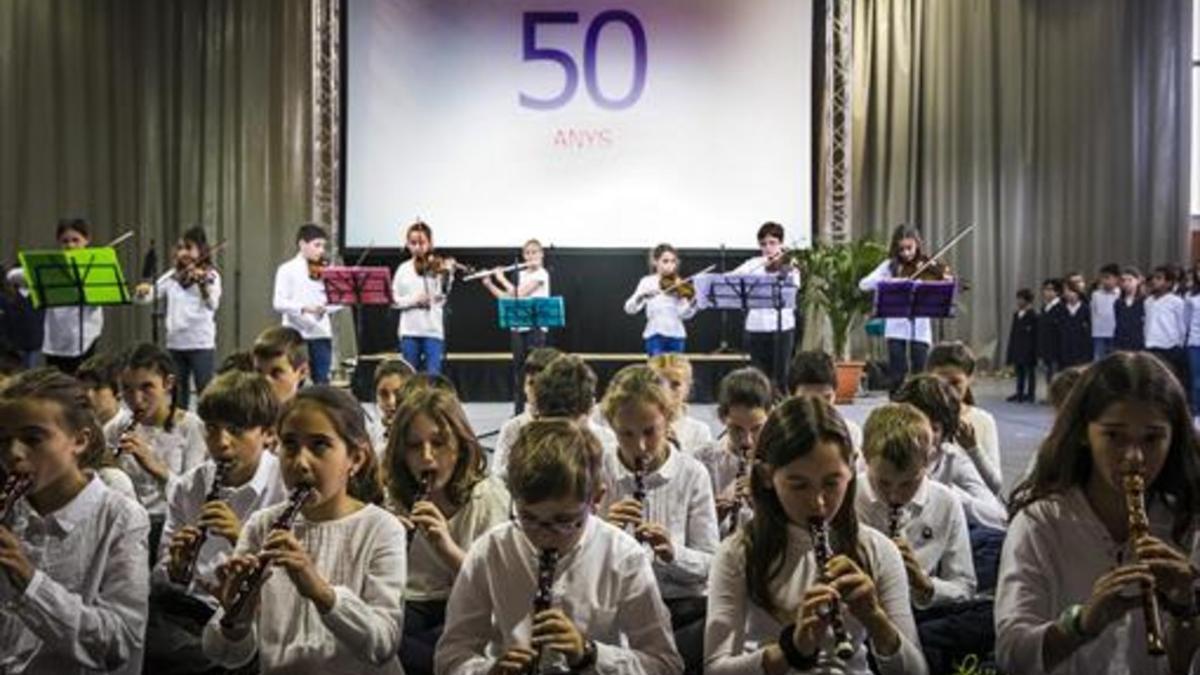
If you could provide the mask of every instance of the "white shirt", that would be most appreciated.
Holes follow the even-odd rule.
[[[712,432],[708,424],[683,414],[672,423],[672,431],[681,448],[685,452],[693,454],[698,448],[711,442],[713,438]]]
[[[277,570],[264,583],[261,603],[249,635],[239,643],[226,640],[218,625],[224,611],[219,608],[203,631],[202,642],[205,655],[228,669],[248,664],[257,654],[261,672],[318,673],[322,675],[403,674],[397,655],[401,640],[404,613],[402,596],[406,577],[406,530],[393,515],[375,505],[367,505],[358,511],[334,521],[307,522],[301,514],[292,530],[312,560],[317,573],[331,585],[337,598],[331,611],[321,614],[314,603],[302,597],[287,574]],[[288,505],[279,504],[255,513],[244,527],[236,554],[259,552],[272,522]]]
[[[518,290],[531,282],[537,282],[537,286],[531,292],[516,297],[531,298],[550,297],[550,279],[548,270],[543,267],[533,271],[523,269],[518,272],[518,279],[517,288]],[[527,326],[514,329],[515,332],[526,332],[530,330]],[[542,327],[540,331],[547,332],[547,328]]]
[[[987,485],[970,459],[956,445],[949,443],[943,443],[941,450],[927,468],[927,476],[949,487],[962,504],[968,522],[1000,530],[1006,529],[1007,513],[1005,507]]]
[[[685,340],[687,334],[683,322],[693,317],[698,309],[696,303],[672,294],[661,292],[659,274],[649,274],[640,280],[633,293],[625,302],[624,309],[627,314],[636,314],[644,309],[646,313],[646,325],[641,336],[645,339],[655,335]]]
[[[702,464],[692,456],[672,447],[667,458],[660,467],[644,476],[646,498],[643,504],[643,516],[646,521],[662,525],[668,531],[674,550],[674,559],[669,565],[654,557],[653,566],[663,597],[669,599],[705,596],[709,566],[719,543],[715,506],[710,477]],[[623,466],[614,444],[605,448],[603,459],[604,474],[607,490],[601,509],[602,514],[612,504],[633,495],[635,484],[633,473]]]
[[[401,337],[429,337],[444,340],[443,309],[446,301],[441,275],[433,275],[423,276],[416,273],[414,261],[410,259],[401,264],[396,270],[393,278],[392,287],[394,306],[401,310],[397,333]],[[420,294],[424,294],[432,301],[429,307],[420,307],[416,305]]]
[[[215,348],[215,313],[218,308],[222,290],[220,274],[214,269],[211,273],[207,300],[202,294],[198,283],[185,288],[175,279],[175,270],[171,269],[156,281],[158,299],[166,301],[165,323],[167,348],[173,350],[210,350]],[[134,302],[138,304],[147,304],[154,301],[154,295],[148,295],[140,298],[135,296]]]
[[[135,503],[138,503],[136,491],[130,478],[124,471],[116,467],[106,466],[95,470],[95,474],[109,489],[118,494],[127,498]]]
[[[971,425],[974,431],[979,452],[972,454],[968,453],[968,457],[975,461],[976,467],[984,480],[995,494],[999,494],[1002,489],[1003,480],[1001,467],[998,429],[993,415],[979,406],[965,405],[962,415],[963,420]]]
[[[765,308],[747,309],[744,331],[749,332],[772,332],[793,330],[795,326],[795,313],[790,309],[786,309],[779,313],[775,309]],[[755,274],[768,277],[777,275],[766,270],[766,257],[758,256],[749,259],[733,270],[730,274]],[[793,268],[787,275],[797,287],[800,283],[800,276],[798,271]]]
[[[216,473],[216,465],[211,459],[193,468],[180,478],[171,494],[153,577],[156,582],[171,583],[168,573],[169,547],[173,535],[185,526],[196,526]],[[287,490],[282,481],[278,459],[273,453],[264,450],[261,454],[255,473],[247,483],[237,487],[225,487],[219,491],[219,499],[229,505],[242,524],[255,512],[287,500]],[[216,569],[233,551],[233,545],[221,536],[209,532],[196,558],[195,574],[186,592],[216,609],[218,602],[201,586],[202,582],[211,584],[216,582]]]
[[[598,517],[588,516],[580,540],[558,558],[552,589],[552,604],[565,612],[583,635],[595,641],[597,650],[595,673],[606,675],[673,675],[682,672],[683,664],[674,645],[669,615],[659,595],[646,550],[632,538]],[[435,653],[435,672],[439,675],[485,675],[509,646],[530,645],[532,602],[537,589],[538,551],[515,522],[497,526],[474,543],[465,558],[448,602],[445,628]]]
[[[500,429],[489,467],[490,472],[497,477],[504,478],[507,474],[507,465],[508,457],[522,427],[534,418],[526,409],[520,414],[510,418],[503,423]]]
[[[1186,296],[1186,305],[1188,321],[1187,346],[1192,347],[1200,346],[1200,293]]]
[[[927,318],[908,319],[898,318],[886,318],[885,323],[885,338],[921,342],[928,345],[932,345],[931,321]],[[894,279],[891,269],[892,260],[884,261],[858,283],[861,291],[875,291],[881,281]]]
[[[42,352],[47,355],[66,357],[77,357],[86,353],[100,336],[104,323],[102,307],[55,307],[46,309],[44,320],[44,336]],[[81,310],[83,315],[83,333],[82,350],[80,343],[80,314]]]
[[[921,609],[970,599],[974,594],[977,582],[974,568],[968,528],[963,510],[954,494],[946,486],[925,478],[910,502],[900,508],[899,535],[910,544],[922,569],[931,579],[934,592],[926,605],[916,605]],[[876,497],[867,474],[858,475],[855,507],[860,522],[889,535],[890,513],[889,504]]]
[[[1186,304],[1183,299],[1173,293],[1167,293],[1158,298],[1150,294],[1144,299],[1145,321],[1145,348],[1150,349],[1169,349],[1185,346],[1187,335]]]
[[[765,646],[777,642],[784,623],[790,623],[806,591],[820,576],[810,536],[806,528],[788,525],[786,535],[788,539],[782,565],[769,585],[773,601],[786,617],[783,622],[749,599],[747,588],[743,531],[722,543],[713,561],[705,634],[705,673],[709,675],[761,675]],[[881,606],[896,627],[901,639],[900,649],[888,658],[875,657],[882,675],[925,675],[928,670],[922,653],[910,603],[906,574],[898,550],[883,534],[869,527],[860,527],[859,541],[866,555]],[[843,622],[856,650],[851,660],[843,662],[833,657],[833,636],[830,630],[822,642],[819,665],[810,673],[867,675],[870,671],[867,664],[866,631],[848,610],[843,607]]]
[[[0,576],[0,672],[62,675],[106,672],[137,675],[142,669],[149,590],[148,536],[150,523],[139,505],[109,490],[98,478],[92,478],[78,495],[59,510],[41,517],[23,500],[16,505],[11,527],[36,571],[24,593],[18,596],[6,574]]]
[[[274,310],[282,315],[282,325],[296,329],[305,340],[328,339],[332,336],[330,314],[342,310],[342,306],[329,306],[323,281],[310,279],[308,269],[308,263],[301,252],[278,267],[275,278],[273,305]],[[318,318],[311,314],[303,312],[304,307],[319,306],[327,311]]]
[[[449,519],[447,529],[450,537],[459,548],[466,551],[476,539],[497,525],[510,520],[511,497],[501,481],[488,477],[476,483],[467,502]],[[449,568],[424,534],[418,533],[413,539],[409,553],[409,572],[405,593],[405,601],[420,601],[445,600],[449,597],[457,571]]]
[[[138,423],[133,432],[147,441],[158,458],[168,466],[169,478],[166,486],[161,486],[153,476],[142,468],[131,454],[123,452],[117,457],[117,465],[130,476],[140,502],[150,514],[165,515],[167,511],[167,496],[175,483],[181,476],[207,460],[207,448],[204,438],[204,425],[200,418],[190,411],[176,411],[176,422],[171,431]],[[111,421],[104,428],[106,442],[114,448],[124,427]]]
[[[1127,543],[1114,541],[1090,507],[1082,490],[1073,487],[1067,492],[1039,500],[1015,515],[1005,540],[1001,557],[995,602],[996,650],[998,665],[1006,672],[1034,675],[1047,672],[1042,663],[1042,646],[1045,634],[1069,605],[1086,603],[1098,578],[1116,567],[1132,562],[1133,555]],[[1105,628],[1101,635],[1082,646],[1052,672],[1063,675],[1141,675],[1169,673],[1168,659],[1147,656],[1143,615],[1139,606]],[[1165,509],[1151,501],[1148,511],[1151,534],[1171,544],[1171,517]],[[1186,536],[1192,541],[1183,546],[1172,544],[1189,554],[1193,565],[1200,564],[1193,531]],[[1193,657],[1190,672],[1197,673],[1197,660]]]
[[[1102,288],[1098,288],[1092,294],[1089,300],[1091,311],[1092,337],[1097,338],[1114,338],[1116,328],[1115,303],[1120,295],[1120,290],[1107,291]]]
[[[862,427],[856,422],[843,414],[842,418],[848,430],[853,448],[857,453],[861,453],[863,438],[863,434]]]
[[[714,498],[734,499],[737,491],[737,480],[740,475],[748,475],[750,468],[749,462],[743,462],[739,455],[730,447],[730,439],[727,435],[723,440],[711,441],[697,448],[693,453],[696,459],[704,466],[708,473]],[[728,517],[718,523],[720,537],[724,538],[749,522],[753,516],[752,502],[746,501],[739,506],[736,517]]]

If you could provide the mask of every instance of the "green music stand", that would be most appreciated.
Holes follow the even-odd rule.
[[[130,296],[116,252],[113,246],[64,250],[22,251],[18,254],[30,294],[31,303],[36,309],[73,306],[78,308],[80,353],[83,353],[84,333],[84,307],[130,304]]]

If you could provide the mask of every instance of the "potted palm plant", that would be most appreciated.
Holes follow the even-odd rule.
[[[802,283],[801,301],[806,312],[817,311],[828,318],[832,338],[834,358],[838,365],[838,402],[847,402],[853,400],[866,363],[851,358],[850,347],[853,332],[873,309],[872,293],[859,290],[859,282],[887,258],[887,248],[876,241],[865,238],[843,243],[817,243],[810,248],[793,252],[793,261],[801,271]]]

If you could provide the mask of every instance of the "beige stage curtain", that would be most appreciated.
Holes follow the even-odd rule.
[[[973,286],[963,298],[961,318],[947,322],[946,336],[967,339],[983,357],[1002,357],[1015,291],[1076,268],[1092,274],[1104,262],[1134,263],[1145,269],[1156,264],[1187,261],[1192,0],[854,0],[853,182],[854,232],[886,238],[892,226],[903,221],[921,224],[931,245],[947,240],[962,224],[975,223],[979,228],[948,260]]]
[[[223,354],[250,343],[260,328],[278,321],[270,308],[275,265],[293,253],[295,227],[311,216],[310,8],[308,0],[0,0],[0,260],[12,263],[19,248],[53,247],[53,227],[60,216],[81,215],[93,222],[102,243],[129,228],[139,236],[121,248],[129,275],[137,275],[144,249],[152,238],[158,243],[160,265],[169,264],[169,246],[188,225],[204,224],[211,240],[230,242],[219,260],[226,292],[219,313],[218,350]],[[117,308],[107,312],[103,345],[111,348],[151,337],[147,308]]]

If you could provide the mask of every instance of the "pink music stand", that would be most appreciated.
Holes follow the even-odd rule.
[[[360,344],[363,334],[364,306],[391,306],[393,303],[391,291],[391,278],[389,268],[380,266],[329,266],[323,272],[322,277],[325,287],[327,304],[348,306],[355,308],[356,330]]]

